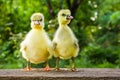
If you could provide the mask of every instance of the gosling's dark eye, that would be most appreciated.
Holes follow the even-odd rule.
[[[62,16],[66,16],[63,12]]]
[[[42,21],[42,19],[38,20],[41,21]]]

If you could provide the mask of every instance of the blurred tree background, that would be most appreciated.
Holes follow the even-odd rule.
[[[30,24],[30,17],[33,13],[37,12],[41,12],[44,14],[45,18],[45,29],[48,33],[48,34],[52,41],[52,39],[54,34],[58,26],[57,18],[57,14],[60,9],[62,9],[66,8],[70,9],[74,18],[69,25],[75,34],[79,41],[80,50],[79,54],[76,59],[76,67],[82,68],[83,67],[88,68],[88,67],[92,68],[96,67],[101,68],[119,68],[120,66],[120,9],[119,4],[120,6],[120,0],[0,0],[0,68],[21,68],[25,67],[26,63],[25,59],[23,59],[19,50],[21,41],[22,41],[29,30],[31,29]],[[70,67],[71,65],[71,60],[61,60],[60,63],[60,67]],[[51,67],[55,67],[55,58],[49,60]],[[36,65],[32,64],[32,67],[44,67],[45,65],[44,63]]]

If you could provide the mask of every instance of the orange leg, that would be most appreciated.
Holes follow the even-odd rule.
[[[48,61],[46,61],[46,67],[43,69],[46,71],[52,70],[51,69],[49,66]]]
[[[70,58],[72,59],[72,68],[71,69],[72,71],[76,71],[75,65],[75,61],[74,57]]]
[[[25,69],[23,70],[27,71],[30,71],[31,69],[30,65],[30,61],[27,61],[27,65]]]
[[[55,69],[56,71],[60,70],[59,67],[59,62],[60,58],[58,56],[56,59],[56,65]]]

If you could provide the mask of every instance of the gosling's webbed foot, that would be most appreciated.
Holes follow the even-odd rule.
[[[50,71],[51,69],[49,66],[48,61],[47,59],[46,63],[46,67],[42,69],[44,70],[42,71]]]
[[[60,68],[56,68],[53,70],[58,71],[60,70]]]
[[[26,68],[23,69],[23,71],[31,71],[32,69],[30,66],[30,62],[31,61],[27,60],[27,64]]]
[[[31,71],[32,69],[33,68],[29,68],[27,67],[22,70],[24,71]]]
[[[42,70],[46,71],[50,71],[51,69],[48,65]]]
[[[71,68],[71,71],[77,71],[77,69],[75,68]]]

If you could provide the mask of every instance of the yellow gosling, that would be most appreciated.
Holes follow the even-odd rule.
[[[72,71],[76,70],[75,67],[74,63],[74,59],[78,54],[79,50],[78,41],[77,39],[70,28],[69,28],[68,24],[70,23],[71,19],[73,19],[73,16],[72,18],[70,10],[66,9],[62,9],[64,10],[60,10],[58,14],[58,18],[59,26],[55,34],[53,41],[52,40],[53,45],[53,49],[55,53],[54,54],[55,57],[57,58],[56,63],[56,70],[59,70],[59,66],[58,68],[59,63],[59,59],[70,59],[71,57],[72,61],[72,69],[71,69]]]
[[[49,66],[47,60],[48,62],[49,57],[50,59],[52,55],[51,45],[51,42],[47,34],[44,29],[44,18],[43,14],[39,13],[34,13],[31,17],[31,28],[32,28],[28,34],[27,34],[25,38],[22,42],[20,46],[21,47],[20,50],[22,53],[23,59],[24,57],[27,61],[27,66],[26,70],[28,71],[32,68],[30,68],[30,64],[29,64],[30,62],[36,64],[44,62],[46,62],[46,66],[45,70],[49,70]]]

